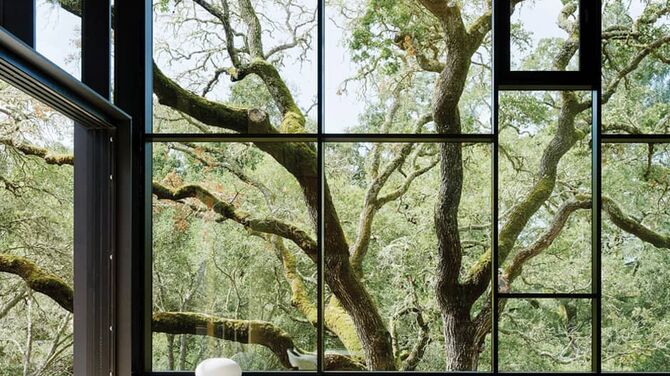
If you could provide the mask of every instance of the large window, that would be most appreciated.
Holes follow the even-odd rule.
[[[116,101],[132,118],[128,190],[133,206],[130,223],[102,223],[100,228],[133,227],[115,277],[95,286],[117,288],[109,297],[110,316],[119,316],[108,347],[111,365],[78,374],[193,375],[196,364],[209,357],[231,357],[247,372],[326,374],[331,371],[446,372],[539,372],[670,371],[668,296],[670,237],[669,189],[670,163],[670,4],[665,0],[361,0],[132,0],[100,1],[38,0],[32,11],[38,50],[105,96],[109,93],[109,32],[114,27]],[[17,289],[0,285],[0,317],[22,317],[12,330],[30,334],[30,288]],[[47,294],[43,338],[52,339],[52,330],[70,330],[59,320],[58,296]],[[51,138],[24,133],[19,140],[47,150],[41,159],[54,156],[66,136]],[[37,231],[2,218],[0,229],[11,228],[12,236],[0,238],[0,247],[16,247],[19,232]],[[60,180],[38,178],[56,167],[31,172],[28,181],[43,184],[46,204],[60,197],[49,189]],[[26,351],[15,348],[12,367],[28,375]],[[0,181],[0,195],[13,195],[15,175]],[[49,357],[49,345],[40,343],[29,358]],[[75,268],[74,292],[82,295],[92,280],[77,281]],[[57,262],[59,279],[69,279],[67,262]],[[3,24],[17,27],[1,0]],[[6,141],[0,161],[17,157]],[[12,174],[33,171],[5,161]],[[71,239],[62,234],[55,242],[65,251]],[[45,256],[36,247],[31,257],[37,266]],[[95,15],[114,20],[113,24],[91,22]],[[64,227],[67,215],[51,218]],[[13,201],[12,213],[27,204]],[[44,205],[39,211],[53,215],[53,208]],[[92,165],[103,157],[91,154]]]
[[[494,1],[493,17],[486,2],[270,1],[154,2],[154,124],[146,146],[152,148],[151,223],[153,329],[151,353],[153,371],[192,370],[201,359],[216,355],[232,357],[246,370],[391,371],[535,371],[668,370],[662,312],[635,281],[652,276],[665,252],[667,214],[661,210],[667,156],[658,144],[636,149],[608,149],[601,131],[636,134],[667,131],[668,5],[662,2],[613,1],[601,4],[581,1],[501,1]],[[643,256],[656,254],[645,269]],[[663,287],[647,278],[643,285]],[[610,179],[627,179],[625,184],[610,183]]]

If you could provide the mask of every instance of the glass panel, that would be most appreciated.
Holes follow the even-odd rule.
[[[36,50],[68,73],[77,78],[81,78],[81,17],[72,13],[73,5],[69,3],[65,7],[64,2],[49,0],[36,0]]]
[[[508,299],[501,314],[499,328],[499,367],[501,371],[566,372],[591,371],[591,305],[589,300],[552,299]]]
[[[73,143],[74,124],[71,120],[0,80],[0,374],[7,375],[35,374],[50,375],[73,375],[73,357],[72,352],[73,330],[72,300],[73,270]],[[37,293],[33,289],[48,286],[48,294]]]
[[[670,66],[668,58],[667,37],[670,33],[670,15],[669,6],[666,1],[658,0],[646,1],[638,0],[604,2],[602,34],[603,92],[602,124],[604,132],[633,134],[644,133],[670,133]]]
[[[670,215],[667,209],[670,205],[670,144],[612,144],[603,146],[603,350],[603,369],[610,371],[670,372],[670,349],[668,339],[670,335],[670,314],[667,308],[670,297],[670,273],[667,267],[670,263]]]
[[[340,1],[330,0],[326,2],[325,41],[325,132],[330,133],[436,133],[434,122],[426,122],[423,116],[432,114],[433,89],[446,62],[447,48],[443,30],[438,19],[416,2]],[[460,112],[460,128],[463,133],[491,133],[491,105],[490,101],[491,83],[491,41],[488,27],[476,28],[474,33],[482,32],[486,35],[476,42],[477,48],[473,56],[464,57],[469,63],[466,71],[455,74],[450,85],[464,85],[463,93],[457,98]],[[460,2],[463,18],[469,25],[486,12],[484,2]],[[461,54],[473,45],[458,46]]]
[[[274,129],[284,133],[316,133],[317,105],[317,39],[316,0],[276,1],[204,1],[190,2],[154,0],[154,61],[163,74],[154,75],[154,81],[164,90],[155,90],[154,132],[179,133],[271,133]]]
[[[574,71],[579,70],[579,0],[535,0],[522,2],[516,6],[511,16],[510,67],[512,71]]]
[[[260,146],[265,152],[247,143],[154,143],[153,148],[153,310],[153,370],[193,370],[200,361],[213,357],[228,357],[239,363],[243,370],[280,370],[290,368],[313,369],[316,349],[316,265],[308,255],[315,256],[314,218],[305,203],[304,188],[312,206],[316,204],[314,187],[318,187],[315,174],[316,152],[313,145],[293,143],[278,144],[264,143]],[[283,167],[272,156],[284,155],[305,156],[301,159],[282,160]],[[300,183],[286,169],[291,169],[300,179]]]
[[[590,143],[591,117],[590,93],[576,92],[501,92],[499,99],[500,106],[499,183],[499,279],[501,292],[549,292],[574,293],[591,291],[591,157]]]
[[[329,190],[324,203],[325,237],[325,280],[329,288],[325,294],[326,354],[342,354],[378,370],[385,367],[408,371],[439,371],[461,369],[490,370],[490,357],[483,355],[490,351],[484,343],[490,320],[483,320],[491,312],[484,303],[491,273],[484,273],[481,286],[474,295],[477,300],[471,308],[467,303],[459,307],[474,318],[480,316],[477,335],[474,331],[458,332],[467,325],[447,304],[440,306],[439,301],[451,303],[465,299],[465,295],[450,295],[453,291],[446,288],[435,288],[452,275],[464,280],[480,267],[477,263],[490,249],[491,145],[414,143],[328,143],[325,147],[325,169]],[[451,151],[463,149],[463,185],[456,220],[444,211],[435,223],[434,211],[440,197],[447,198],[440,188],[439,150],[442,146]],[[456,249],[446,243],[439,251],[436,225],[440,229],[454,225],[462,245]],[[377,330],[388,331],[389,342],[379,341],[368,354],[361,344],[377,336]],[[449,345],[478,350],[456,355],[446,349]],[[458,257],[449,252],[462,253],[462,267],[449,263]],[[455,177],[449,182],[443,189],[456,189]],[[348,276],[349,265],[356,275]],[[344,366],[334,365],[333,369],[344,370]],[[443,272],[438,272],[438,264],[443,265]],[[379,321],[376,325],[367,319]]]

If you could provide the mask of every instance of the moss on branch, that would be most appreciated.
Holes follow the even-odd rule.
[[[218,102],[214,102],[186,90],[166,76],[154,62],[153,67],[153,89],[158,98],[159,103],[186,114],[207,125],[243,133],[263,134],[276,132],[269,122],[268,116],[263,111],[229,106]]]
[[[0,254],[0,272],[17,275],[24,280],[28,287],[35,291],[39,292],[48,296],[58,304],[69,312],[73,312],[73,290],[65,281],[56,275],[41,269],[36,264],[24,257],[16,256],[5,254]]]

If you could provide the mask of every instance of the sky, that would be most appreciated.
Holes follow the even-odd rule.
[[[365,108],[364,101],[360,94],[360,85],[351,83],[347,95],[338,95],[337,91],[343,81],[357,73],[358,67],[351,60],[345,45],[345,32],[339,27],[343,24],[342,19],[332,8],[326,8],[325,47],[326,51],[324,99],[326,111],[325,128],[327,132],[345,132],[346,128],[357,123],[359,116]],[[38,0],[37,25],[37,50],[76,77],[80,75],[79,61],[71,57],[80,55],[77,40],[80,32],[80,19],[44,0]],[[565,36],[565,32],[559,29],[555,22],[561,6],[561,0],[536,0],[534,5],[519,7],[515,13],[513,20],[522,20],[526,29],[533,32],[535,42],[541,38]],[[291,87],[297,89],[296,100],[301,107],[306,109],[314,102],[316,94],[317,72],[316,52],[312,51],[308,62],[296,65],[295,60],[287,62],[281,73]],[[641,12],[643,0],[633,0],[631,8],[631,15],[636,16]],[[169,40],[170,35],[156,26],[154,31],[157,38]],[[271,35],[266,35],[263,42],[267,47],[276,44],[280,41]],[[227,80],[222,80],[219,89],[220,93],[225,93],[230,89]],[[314,7],[313,0],[299,0],[297,3]],[[317,113],[313,110],[308,116],[315,118]],[[170,74],[170,68],[164,69]],[[367,93],[368,100],[372,93]],[[179,70],[178,66],[173,70]]]

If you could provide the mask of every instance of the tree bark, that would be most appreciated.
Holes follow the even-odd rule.
[[[470,308],[466,306],[462,307],[454,307],[449,309],[443,310],[442,314],[443,328],[445,343],[446,369],[449,371],[469,371],[476,370],[479,356],[479,351],[478,344],[475,343],[475,326],[470,319]]]

